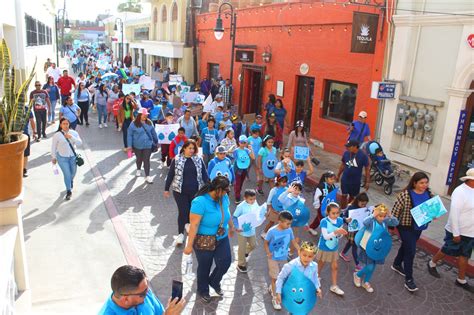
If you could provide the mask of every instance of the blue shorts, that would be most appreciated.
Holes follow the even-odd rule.
[[[457,257],[461,256],[469,258],[471,257],[474,244],[474,238],[465,236],[461,236],[461,242],[457,243],[453,241],[453,234],[446,230],[446,235],[444,239],[445,243],[441,249],[441,252],[449,256]]]
[[[354,197],[358,195],[361,187],[360,184],[349,184],[342,182],[341,183],[341,190],[342,194],[347,195],[347,194],[352,197]]]

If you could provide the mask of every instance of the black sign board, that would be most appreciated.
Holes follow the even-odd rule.
[[[373,54],[375,50],[376,41],[378,26],[379,15],[359,12],[354,12],[353,15],[352,33],[351,52],[360,53],[368,53]]]
[[[254,62],[254,52],[250,50],[236,50],[235,59],[236,62]]]

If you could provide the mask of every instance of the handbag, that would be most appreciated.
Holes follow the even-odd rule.
[[[224,214],[222,206],[222,204],[220,201],[220,205],[221,215],[222,217],[216,235],[207,235],[197,234],[195,238],[194,245],[195,249],[199,250],[208,251],[212,251],[216,250],[217,236],[221,236],[225,234],[225,229],[223,228]]]
[[[65,134],[62,132],[61,132],[68,143],[75,157],[76,165],[78,166],[82,166],[84,163],[84,159],[80,156],[82,155],[77,154],[75,150],[74,149],[73,145],[71,143],[68,138],[66,138]]]
[[[76,113],[70,108],[71,107],[66,105],[65,107],[69,109],[74,115],[75,116],[77,121],[79,121],[80,120]]]
[[[146,129],[146,128],[142,126],[142,127],[149,138],[152,142],[152,144],[151,151],[153,152],[157,152],[158,148],[157,149],[157,145],[153,140],[153,139]]]

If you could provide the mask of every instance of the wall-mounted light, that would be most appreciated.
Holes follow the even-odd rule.
[[[264,63],[269,63],[271,60],[272,55],[271,50],[271,46],[266,46],[264,49],[264,53],[262,53],[262,59]]]

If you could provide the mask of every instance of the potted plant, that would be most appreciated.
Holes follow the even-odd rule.
[[[0,201],[8,200],[17,196],[21,193],[22,188],[23,156],[24,151],[27,145],[27,137],[23,133],[24,127],[28,122],[33,102],[28,102],[26,94],[35,74],[34,70],[36,63],[27,80],[18,85],[16,76],[15,69],[11,64],[11,59],[10,52],[5,40],[3,38],[0,48],[0,188]]]

